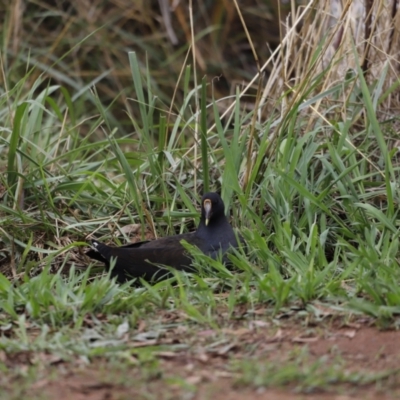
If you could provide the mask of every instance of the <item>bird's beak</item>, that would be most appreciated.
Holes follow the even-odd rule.
[[[207,199],[205,201],[204,199],[203,205],[205,213],[205,225],[208,226],[209,221],[211,217],[212,205],[211,200]]]

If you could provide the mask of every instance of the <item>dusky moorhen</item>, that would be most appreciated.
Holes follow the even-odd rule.
[[[225,215],[223,201],[217,193],[210,192],[203,195],[201,203],[201,220],[195,232],[161,238],[154,240],[125,245],[120,247],[112,247],[94,240],[92,242],[92,249],[85,254],[91,258],[105,263],[107,269],[109,269],[112,258],[116,259],[115,265],[111,273],[112,277],[116,276],[118,281],[122,282],[135,277],[141,277],[148,281],[155,281],[167,277],[169,272],[162,265],[185,271],[193,271],[190,257],[180,242],[184,240],[190,244],[198,247],[202,252],[215,259],[220,252],[224,255],[230,247],[238,247],[236,236]],[[222,261],[227,262],[226,255]]]

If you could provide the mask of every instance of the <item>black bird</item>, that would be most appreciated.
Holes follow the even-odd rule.
[[[224,204],[219,194],[210,192],[203,195],[201,205],[201,217],[199,225],[195,232],[161,238],[156,240],[141,242],[118,247],[111,247],[95,240],[92,241],[92,249],[85,254],[91,258],[105,263],[108,270],[112,259],[116,259],[111,275],[116,276],[118,281],[122,282],[135,277],[140,277],[148,281],[156,281],[168,276],[168,269],[163,268],[160,264],[184,271],[193,271],[191,264],[191,259],[180,242],[184,240],[190,244],[198,247],[202,252],[215,259],[220,253],[225,254],[230,246],[238,247],[236,236],[224,213]],[[227,261],[226,255],[222,260]]]

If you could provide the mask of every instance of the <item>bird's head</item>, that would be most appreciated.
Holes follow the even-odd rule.
[[[221,217],[221,216],[225,216],[224,204],[221,198],[218,194],[214,192],[210,192],[203,195],[202,200],[202,218],[206,226],[209,226],[210,221],[215,220]]]

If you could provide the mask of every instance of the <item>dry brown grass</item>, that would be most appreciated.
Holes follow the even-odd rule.
[[[135,116],[134,106],[127,99],[133,95],[132,78],[127,55],[127,51],[136,51],[144,69],[147,57],[152,79],[161,100],[168,104],[171,98],[188,49],[191,43],[191,33],[188,8],[185,2],[179,2],[169,10],[155,1],[142,1],[114,0],[109,2],[72,0],[68,1],[24,1],[16,0],[9,4],[2,28],[4,34],[2,56],[10,84],[20,79],[28,67],[37,66],[26,84],[31,86],[39,74],[44,74],[54,82],[66,85],[77,91],[84,85],[95,82],[100,97],[106,105],[119,97],[115,109],[119,116],[125,115],[119,111],[127,106]],[[217,77],[214,81],[214,89],[218,98],[231,93],[237,82],[248,82],[255,70],[254,61],[238,16],[230,2],[222,0],[209,5],[204,1],[194,2],[194,33],[196,37],[196,65],[200,75],[207,74],[210,78]],[[243,8],[252,36],[261,58],[265,60],[269,53],[266,42],[278,43],[277,28],[270,8],[258,1],[249,1]],[[182,98],[182,90],[178,90],[176,99],[178,103]],[[102,80],[96,80],[103,74]],[[191,57],[187,63],[192,63]]]
[[[387,78],[384,84],[386,89],[398,84],[400,67],[399,46],[399,22],[400,14],[396,7],[397,1],[382,0],[374,2],[372,6],[366,9],[361,1],[336,2],[313,1],[307,4],[307,13],[303,7],[294,10],[285,23],[286,33],[275,57],[268,61],[261,69],[265,69],[270,65],[270,75],[264,88],[263,103],[269,97],[272,104],[285,91],[290,90],[295,98],[305,92],[315,76],[325,69],[328,69],[321,85],[318,86],[314,94],[328,90],[332,86],[344,80],[346,73],[351,69],[357,72],[356,55],[367,82],[371,83],[380,78],[384,67],[388,67]],[[399,97],[396,89],[386,97],[387,103],[383,106],[393,109],[394,114],[399,108]]]
[[[118,118],[125,118],[125,106],[135,116],[135,105],[127,99],[133,95],[132,78],[127,56],[128,51],[135,50],[144,68],[147,59],[153,83],[161,100],[167,110],[184,64],[191,64],[194,59],[190,56],[185,60],[188,48],[195,42],[195,61],[199,76],[206,74],[213,83],[214,96],[218,99],[233,93],[237,83],[248,87],[242,93],[257,94],[258,59],[262,71],[267,71],[267,78],[262,82],[263,94],[259,100],[261,108],[260,116],[276,107],[276,102],[286,90],[291,91],[293,101],[304,92],[314,76],[329,65],[329,71],[322,85],[315,91],[323,91],[342,80],[347,70],[355,67],[355,54],[357,54],[365,75],[370,82],[379,77],[384,66],[388,65],[388,78],[384,84],[388,88],[398,80],[399,64],[399,13],[396,0],[327,2],[321,1],[302,2],[302,7],[293,2],[284,6],[278,1],[262,2],[256,0],[241,2],[238,9],[235,2],[220,0],[209,4],[203,1],[193,1],[193,22],[191,27],[189,3],[176,1],[170,8],[166,1],[134,2],[126,0],[100,1],[29,1],[15,0],[9,4],[2,31],[4,35],[2,56],[9,83],[17,81],[29,66],[37,66],[26,83],[31,86],[39,74],[44,74],[54,82],[70,85],[76,92],[84,85],[94,83],[101,98],[106,105],[118,98],[114,110]],[[398,110],[399,95],[396,89],[386,97],[385,108]],[[183,93],[180,87],[176,92],[175,102],[181,105]],[[232,102],[226,100],[219,105],[225,108]],[[290,100],[282,110],[292,107]],[[255,102],[247,97],[246,102],[250,105]],[[192,42],[192,31],[197,39]],[[318,60],[313,60],[318,51]],[[322,48],[317,50],[323,40]]]

